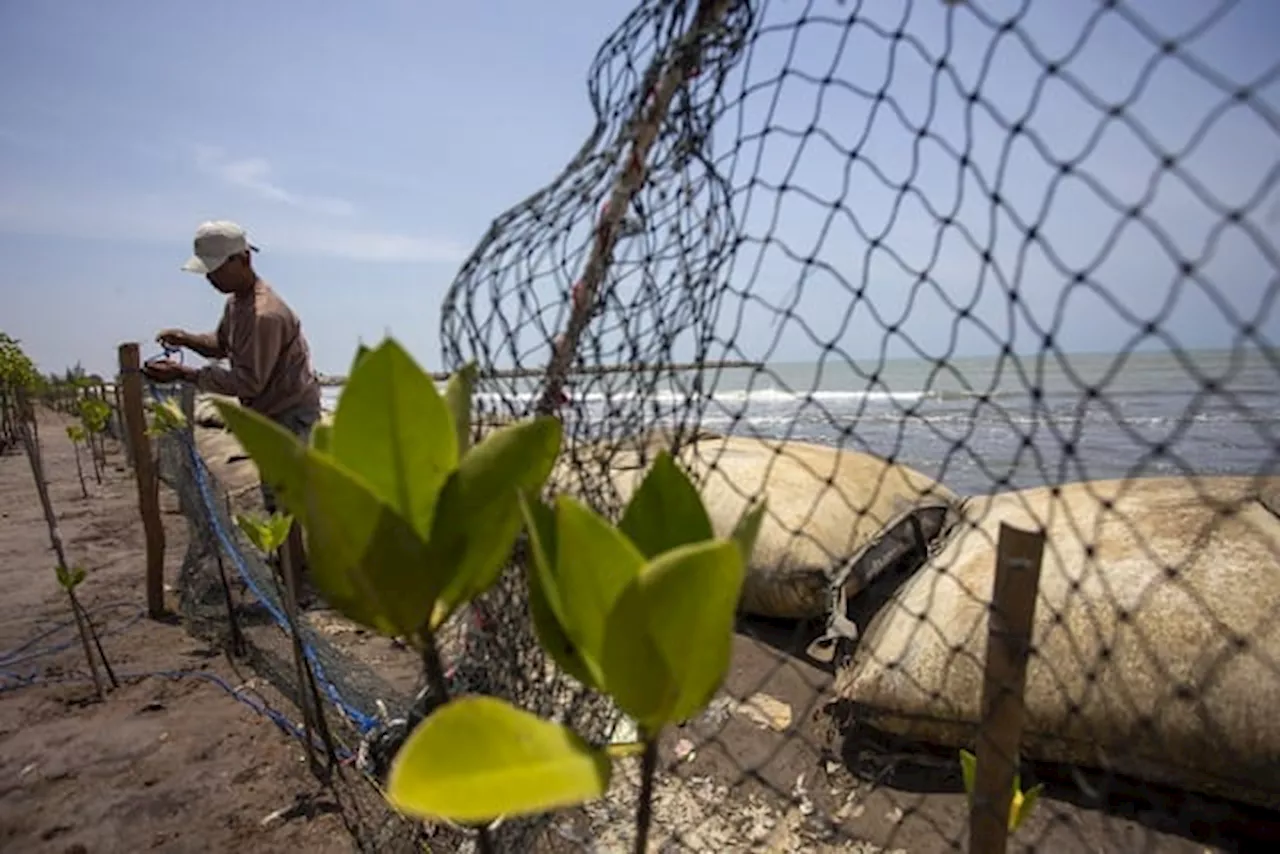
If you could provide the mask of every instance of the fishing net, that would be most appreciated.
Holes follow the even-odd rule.
[[[1280,610],[1279,361],[1276,348],[1280,64],[1260,39],[1274,17],[1267,3],[831,2],[646,0],[605,40],[587,74],[594,131],[550,184],[496,219],[445,295],[441,329],[444,370],[477,361],[476,434],[508,419],[553,412],[565,423],[564,459],[553,484],[615,519],[627,499],[627,477],[666,448],[688,464],[720,529],[744,501],[763,494],[770,506],[724,692],[662,744],[650,850],[935,850],[966,845],[970,824],[957,749],[972,749],[981,726],[987,618],[1000,522],[1046,534],[1026,691],[1021,783],[1048,785],[1015,845],[1044,850],[1193,850],[1273,833],[1280,796],[1280,734],[1261,711],[1280,698]],[[520,547],[500,584],[455,619],[449,644],[450,692],[488,692],[573,727],[595,744],[635,733],[610,702],[561,675],[539,650],[528,618]],[[179,439],[168,439],[166,467],[196,528],[183,589],[192,619],[227,627],[218,562],[267,616],[244,631],[262,670],[289,684],[289,645],[273,612],[270,570],[229,538],[223,497]],[[302,628],[343,741],[376,780],[412,721],[430,705],[412,668],[389,678],[387,663],[310,614]],[[625,762],[609,797],[585,807],[495,827],[500,850],[627,850],[639,781]],[[464,833],[437,829],[433,850],[474,844]]]
[[[1166,3],[1100,3],[1067,9],[1032,3],[706,2],[644,2],[603,45],[587,76],[596,129],[559,177],[496,220],[446,295],[441,332],[446,370],[476,359],[487,376],[479,397],[495,419],[554,411],[567,425],[568,488],[615,519],[624,502],[617,471],[645,465],[659,447],[681,454],[717,502],[732,492],[770,497],[790,552],[826,548],[831,612],[795,628],[744,618],[727,693],[665,753],[656,820],[670,849],[709,850],[756,845],[940,848],[967,834],[956,742],[972,747],[976,725],[927,731],[887,717],[955,711],[982,662],[958,660],[975,644],[937,624],[968,613],[936,577],[936,604],[921,590],[928,568],[950,567],[976,602],[959,539],[993,539],[992,515],[1048,532],[1040,613],[1082,632],[1068,594],[1092,565],[1065,537],[1102,554],[1105,536],[1131,545],[1113,559],[1174,563],[1145,599],[1198,598],[1185,612],[1222,639],[1250,630],[1211,667],[1160,654],[1160,637],[1118,639],[1106,614],[1028,675],[1028,744],[1047,724],[1053,675],[1071,736],[1087,740],[1108,716],[1070,708],[1101,690],[1112,707],[1142,708],[1148,751],[1196,751],[1146,698],[1107,677],[1101,688],[1077,688],[1098,655],[1177,682],[1221,718],[1199,733],[1218,750],[1245,742],[1220,701],[1205,698],[1224,671],[1251,672],[1275,686],[1270,621],[1209,601],[1199,564],[1212,552],[1216,517],[1181,547],[1154,527],[1174,492],[1132,498],[1088,484],[1137,477],[1275,473],[1278,360],[1270,340],[1279,285],[1273,227],[1277,176],[1276,53],[1223,68],[1225,39],[1266,15],[1262,6],[1228,2],[1171,10]],[[1116,833],[1161,839],[1169,828],[1109,816],[1124,775],[1076,786],[1074,770],[1018,840],[1050,850],[1107,847]],[[800,441],[908,466],[956,493],[945,512],[914,514],[916,540],[884,513],[885,540],[858,556],[824,525],[854,527],[882,493],[937,508],[888,478],[856,480],[840,463],[786,443]],[[485,606],[509,618],[486,635],[495,653],[534,673],[520,574],[514,571]],[[826,740],[810,720],[828,701],[854,694],[888,733],[858,723],[853,738]],[[490,689],[546,714],[558,688],[506,685],[506,669],[485,669]],[[802,652],[822,634],[844,643],[829,684]],[[909,692],[891,681],[929,676],[913,645],[957,656],[932,682]],[[569,719],[594,739],[605,735],[609,704],[594,697]],[[583,840],[628,817],[623,799],[566,835]],[[758,472],[715,435],[769,440]],[[1118,589],[1073,606],[1140,610],[1142,598]],[[1277,583],[1276,541],[1262,539],[1258,566],[1240,568]],[[793,565],[762,568],[794,601],[804,590]],[[1194,775],[1152,772],[1137,788],[1159,802],[1158,786]],[[1133,524],[1088,518],[1087,507],[1123,505]],[[1245,485],[1230,505],[1275,510]],[[898,642],[905,622],[916,624],[916,640]],[[943,796],[911,791],[913,775]],[[1061,499],[1040,500],[1038,488],[1063,489]]]

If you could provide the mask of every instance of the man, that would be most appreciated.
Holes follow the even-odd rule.
[[[228,359],[229,369],[213,364],[198,369],[170,360],[153,361],[143,370],[154,382],[189,382],[204,392],[235,396],[241,404],[275,421],[307,442],[321,415],[321,389],[311,363],[310,350],[297,315],[253,269],[252,254],[259,250],[249,242],[244,228],[230,221],[210,221],[199,225],[194,238],[194,254],[180,269],[205,276],[214,289],[228,296],[220,323],[212,333],[194,333],[179,329],[165,329],[156,338],[164,347],[189,349],[209,359]],[[305,561],[300,527],[294,525],[287,545],[295,588],[300,593]],[[273,491],[264,483],[261,488],[267,513],[277,509]]]

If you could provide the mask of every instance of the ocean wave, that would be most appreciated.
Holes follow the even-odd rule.
[[[1280,411],[1264,411],[1247,406],[1244,412],[1221,404],[1192,406],[1190,396],[1169,393],[1165,412],[1125,412],[1125,399],[1117,400],[1119,415],[1098,403],[1053,404],[1053,398],[1046,399],[1033,411],[1031,399],[1025,407],[990,403],[991,395],[916,390],[902,391],[846,391],[826,390],[795,392],[773,388],[726,390],[701,398],[705,408],[704,420],[720,423],[738,420],[774,425],[815,416],[830,422],[896,422],[906,418],[942,425],[995,421],[1025,425],[1044,421],[1093,423],[1121,421],[1131,426],[1160,426],[1187,423],[1267,424],[1280,420]],[[660,411],[682,410],[695,396],[675,390],[651,392],[590,392],[571,399],[587,408],[589,417],[606,417],[609,408],[626,406],[643,399]],[[532,405],[538,393],[532,391],[514,394],[477,393],[474,398],[483,409],[513,403],[522,408]],[[326,389],[324,407],[331,410],[336,404],[339,389]],[[1010,401],[1018,395],[996,395]],[[954,406],[961,402],[974,405]]]
[[[826,390],[795,392],[771,388],[746,390],[727,390],[701,396],[704,402],[732,406],[758,406],[768,408],[803,406],[810,403],[839,408],[864,402],[873,403],[911,403],[929,399],[938,399],[936,393],[927,391],[844,391]],[[675,390],[657,390],[652,392],[636,391],[569,393],[571,402],[589,405],[621,405],[642,399],[663,408],[681,406],[699,396]],[[533,403],[540,392],[526,391],[522,392],[478,392],[473,396],[478,404],[491,406],[505,404],[527,405]],[[324,406],[331,409],[336,404],[340,388],[326,389],[323,399]]]
[[[705,401],[729,405],[791,406],[808,402],[832,405],[846,405],[861,402],[912,402],[932,397],[931,393],[924,391],[891,392],[887,391],[845,391],[823,390],[803,392],[768,388],[745,390],[725,390],[702,396]],[[642,398],[661,406],[682,404],[699,396],[675,390],[656,390],[650,393],[641,391],[569,393],[571,401],[588,404],[631,402]],[[514,399],[524,402],[531,401],[536,394],[505,395],[479,393],[477,399],[493,402]]]

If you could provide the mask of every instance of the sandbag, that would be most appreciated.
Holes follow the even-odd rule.
[[[728,536],[752,499],[764,497],[769,503],[739,602],[742,612],[759,616],[795,619],[822,617],[828,613],[833,577],[849,578],[844,589],[851,594],[871,580],[889,559],[923,539],[927,544],[953,523],[958,497],[947,488],[917,471],[868,454],[800,442],[778,442],[722,435],[704,430],[679,437],[660,427],[637,436],[565,447],[548,483],[552,491],[567,492],[598,506],[622,506],[634,491],[658,449],[679,442],[681,461],[698,484],[717,536]],[[230,434],[213,428],[222,421],[208,396],[201,396],[196,405],[200,451],[219,479],[240,491],[257,480],[256,470]],[[858,568],[874,554],[874,570]]]
[[[195,426],[213,429],[220,429],[225,428],[224,420],[214,404],[219,401],[233,403],[237,402],[235,398],[221,395],[203,393],[197,395],[194,404],[194,412]]]
[[[870,621],[848,665],[837,674],[835,692],[861,720],[883,730],[943,746],[972,746],[980,708],[989,605],[999,524],[1047,531],[1027,680],[1023,757],[1111,770],[1131,777],[1271,807],[1280,806],[1280,569],[1280,521],[1272,508],[1280,478],[1213,477],[1087,482],[989,496],[966,502],[962,520],[940,551],[911,576]]]
[[[911,524],[927,541],[944,530],[960,500],[950,490],[921,473],[872,455],[801,442],[782,442],[711,435],[681,446],[680,459],[697,483],[717,536],[728,536],[750,502],[762,496],[769,504],[743,586],[740,610],[758,616],[797,619],[822,617],[828,612],[833,578],[859,561],[891,533]],[[648,468],[619,453],[612,458],[613,479],[620,500],[626,502]],[[852,573],[849,577],[869,581],[875,574]]]
[[[236,499],[249,498],[252,502],[261,499],[258,494],[259,474],[256,465],[247,454],[240,443],[230,431],[219,428],[197,427],[194,432],[195,445],[208,470],[214,477],[220,487]]]

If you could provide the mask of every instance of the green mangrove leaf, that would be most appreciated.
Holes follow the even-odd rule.
[[[187,425],[187,420],[178,403],[172,399],[165,399],[156,403],[153,412],[153,428],[160,432],[168,432],[185,429]]]
[[[86,433],[82,426],[73,424],[66,426],[66,433],[69,439],[74,443],[83,443],[86,439]]]
[[[975,754],[963,749],[959,751],[961,764],[963,784],[967,794],[972,795],[976,779],[976,758]]]
[[[440,587],[424,569],[427,564],[426,544],[402,517],[355,474],[328,457],[309,448],[282,427],[256,413],[231,403],[220,402],[215,403],[226,423],[256,463],[264,481],[272,485],[281,504],[302,523],[307,537],[311,575],[318,589],[333,606],[353,620],[389,636],[404,636],[418,630],[427,619]]]
[[[635,640],[624,637],[645,627],[671,679],[670,690],[662,692],[669,703],[632,716],[649,728],[687,720],[708,704],[722,682],[730,661],[734,623],[744,572],[739,547],[731,540],[710,540],[670,550],[649,563],[634,582],[634,589],[623,596],[610,620],[610,655],[606,660],[607,684],[612,695],[620,680],[631,681],[632,674],[639,672],[650,678],[654,667],[645,672],[639,662],[625,659],[639,647]]]
[[[359,342],[352,360],[351,367],[347,374],[348,378],[354,373],[361,363],[372,351],[369,347],[362,342]]]
[[[634,581],[644,564],[644,557],[623,533],[583,504],[568,496],[558,496],[556,503],[556,543],[555,588],[558,592],[561,622],[565,634],[575,643],[581,658],[597,684],[607,684],[602,667],[606,624],[617,600],[627,586]]]
[[[707,540],[714,536],[711,524],[696,488],[668,451],[664,450],[657,454],[655,461],[627,505],[618,527],[629,537],[646,559],[651,559],[675,547]]]
[[[277,512],[268,517],[251,517],[241,514],[236,514],[235,520],[238,526],[246,535],[257,549],[268,556],[273,553],[285,543],[294,521],[292,515]]]
[[[405,518],[425,541],[430,529],[440,489],[458,462],[456,436],[448,410],[431,379],[396,341],[388,339],[358,362],[342,391],[332,424],[330,443],[332,455],[343,467],[359,475],[380,499]]]
[[[601,670],[605,689],[623,712],[636,721],[643,732],[655,734],[667,723],[679,697],[679,685],[651,633],[648,601],[638,578],[627,585],[617,598],[607,618],[601,662]]]
[[[341,610],[340,602],[348,602],[356,612],[371,615],[365,624],[389,636],[410,636],[427,622],[440,590],[440,579],[430,571],[427,544],[396,510],[378,498],[359,477],[328,458],[313,452],[307,462],[306,509],[309,563],[316,586]]]
[[[104,431],[110,419],[111,407],[104,401],[95,397],[88,397],[79,402],[79,413],[83,424],[90,433],[99,433]]]
[[[452,701],[431,714],[410,735],[392,763],[387,792],[391,804],[406,814],[426,819],[479,823],[502,817],[526,816],[580,804],[602,796],[608,788],[612,767],[607,753],[594,749],[569,728],[549,722],[493,697],[473,696]]]
[[[536,494],[542,490],[558,455],[563,431],[558,419],[543,417],[513,424],[492,432],[466,454],[444,484],[429,541],[432,572],[440,577],[441,594],[431,621],[433,629],[441,625],[455,608],[484,592],[497,580],[522,526],[519,493]]]
[[[1044,784],[1037,784],[1024,793],[1020,788],[1020,779],[1015,782],[1014,799],[1010,810],[1009,831],[1016,831],[1032,813],[1044,788]]]
[[[446,386],[445,399],[452,416],[456,434],[458,453],[460,457],[466,453],[470,446],[471,410],[474,387],[478,373],[478,366],[473,360],[451,375]]]
[[[69,592],[73,590],[83,582],[86,576],[86,572],[82,566],[76,566],[69,568],[60,565],[55,568],[55,575],[58,583],[61,588]]]
[[[234,520],[237,526],[257,550],[266,554],[274,550],[266,545],[269,535],[267,531],[265,520],[255,517],[251,517],[244,514],[235,514]]]
[[[321,453],[330,453],[332,437],[332,428],[331,424],[325,423],[317,423],[312,430],[310,444],[313,449]]]
[[[1043,784],[1038,784],[1025,792],[1021,788],[1021,773],[1015,773],[1012,783],[1012,794],[1007,828],[1011,831],[1016,831],[1031,814],[1044,788]],[[975,753],[963,749],[959,751],[962,773],[963,783],[966,794],[972,799],[976,782],[977,759]]]
[[[761,528],[766,505],[764,499],[754,503],[744,511],[731,534],[731,538],[738,546],[744,566],[748,566]]]
[[[234,402],[215,399],[213,404],[226,425],[258,467],[261,479],[272,486],[277,496],[293,515],[303,520],[304,526],[308,524],[303,501],[305,484],[305,462],[308,450],[295,435],[269,419]]]
[[[598,691],[604,691],[604,686],[596,681],[596,676],[582,659],[576,647],[563,628],[563,614],[556,574],[557,551],[555,514],[550,508],[535,498],[527,498],[523,492],[520,496],[521,509],[528,535],[531,557],[526,568],[530,612],[539,643],[563,670],[583,684]]]

